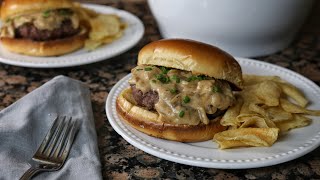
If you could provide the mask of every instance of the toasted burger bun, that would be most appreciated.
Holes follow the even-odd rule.
[[[156,41],[149,44],[143,47],[140,51],[138,57],[138,65],[152,65],[161,66],[183,70],[190,71],[194,74],[206,75],[218,79],[226,80],[232,84],[234,89],[242,89],[243,83],[241,67],[232,56],[220,49],[216,47],[206,44],[190,40],[178,39],[166,39],[164,40]]]
[[[32,12],[36,12],[43,11],[50,9],[65,8],[73,8],[74,6],[72,2],[73,1],[67,0],[6,0],[2,2],[1,11],[1,18],[3,21],[10,17],[17,16],[15,15],[27,14]]]
[[[149,111],[138,106],[137,105],[132,95],[131,89],[123,90],[117,99],[116,104],[116,109],[118,113],[125,122],[136,129],[144,133],[155,137],[182,142],[197,142],[202,141],[211,140],[215,134],[222,131],[227,128],[221,125],[220,124],[220,118],[214,119],[216,120],[211,120],[209,124],[189,125],[168,124],[163,122],[158,119],[159,116],[157,112]]]
[[[67,38],[60,39],[48,41],[35,41],[28,39],[20,39],[5,37],[0,38],[0,39],[2,46],[12,52],[33,56],[56,56],[61,55],[72,52],[81,48],[84,46],[84,43],[87,37],[87,32],[84,28],[78,34]]]

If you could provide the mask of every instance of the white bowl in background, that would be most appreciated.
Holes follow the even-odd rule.
[[[302,25],[312,7],[313,0],[148,0],[149,7],[158,24],[160,32],[163,38],[183,38],[197,40],[217,46],[235,56],[248,57],[252,57],[265,55],[273,53],[283,49],[289,45],[292,41]]]

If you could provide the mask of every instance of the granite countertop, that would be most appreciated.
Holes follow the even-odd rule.
[[[3,109],[34,89],[40,86],[54,77],[61,74],[80,80],[88,84],[92,92],[92,100],[96,126],[98,136],[103,176],[106,179],[129,179],[127,178],[140,179],[150,178],[159,179],[293,179],[320,179],[320,147],[306,155],[295,160],[281,164],[268,167],[243,170],[225,170],[195,167],[176,163],[161,159],[146,153],[136,148],[127,142],[113,130],[109,123],[104,110],[105,100],[110,90],[115,83],[129,73],[131,68],[135,66],[138,51],[141,47],[150,42],[161,38],[156,23],[149,10],[145,0],[112,0],[107,2],[96,0],[94,2],[108,5],[131,12],[139,17],[143,22],[146,28],[144,37],[137,45],[128,51],[120,55],[106,61],[76,67],[56,69],[41,69],[18,67],[4,64],[0,64],[0,109]],[[320,85],[320,3],[314,6],[314,11],[292,44],[280,52],[267,56],[255,58],[257,59],[285,67],[303,75]]]

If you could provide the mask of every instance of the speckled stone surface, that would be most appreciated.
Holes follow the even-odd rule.
[[[98,145],[99,147],[103,175],[104,179],[212,179],[320,179],[320,147],[310,153],[302,157],[292,161],[270,167],[242,170],[228,170],[212,169],[188,166],[164,160],[147,154],[131,145],[113,130],[108,121],[104,111],[105,100],[110,90],[115,83],[131,71],[129,70],[135,66],[137,54],[141,47],[150,42],[161,38],[155,22],[149,10],[145,0],[112,0],[108,1],[96,0],[94,2],[111,6],[126,10],[135,14],[142,20],[146,28],[144,37],[135,47],[121,55],[102,62],[70,68],[54,69],[37,69],[11,66],[11,65],[0,64],[0,109],[7,107],[15,101],[54,77],[61,74],[80,80],[88,84],[92,92],[92,100],[97,132],[99,141]],[[305,25],[291,45],[282,51],[268,56],[255,58],[285,67],[303,75],[320,85],[320,3],[314,7],[314,11]]]

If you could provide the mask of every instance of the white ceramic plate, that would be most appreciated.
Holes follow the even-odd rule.
[[[225,169],[234,169],[255,168],[273,165],[289,161],[302,156],[315,149],[320,145],[320,117],[312,117],[312,124],[306,127],[291,130],[287,135],[280,137],[276,143],[271,147],[260,147],[242,148],[223,150],[219,150],[217,144],[211,141],[207,141],[198,143],[182,143],[155,138],[142,133],[128,126],[122,122],[116,112],[115,103],[116,99],[120,92],[128,86],[128,81],[130,74],[116,84],[112,89],[108,96],[106,103],[106,112],[110,123],[117,133],[119,133],[123,138],[136,147],[144,151],[160,158],[175,162],[194,166]],[[308,108],[315,109],[320,109],[320,89],[315,83],[296,73],[287,69],[267,63],[249,59],[237,58],[242,68],[244,73],[263,75],[277,75],[293,84],[304,91],[307,97],[311,102]]]
[[[128,50],[134,46],[142,37],[144,33],[144,27],[141,21],[135,16],[129,12],[102,5],[88,4],[84,4],[84,6],[91,9],[101,13],[110,14],[115,14],[119,16],[122,20],[128,24],[128,26],[124,33],[122,37],[108,45],[105,45],[93,51],[89,52],[83,49],[81,49],[72,53],[61,56],[53,57],[36,57],[21,55],[9,52],[0,46],[0,62],[13,65],[19,66],[39,68],[55,68],[75,66],[80,65],[87,64],[104,60],[113,57],[122,53]]]

